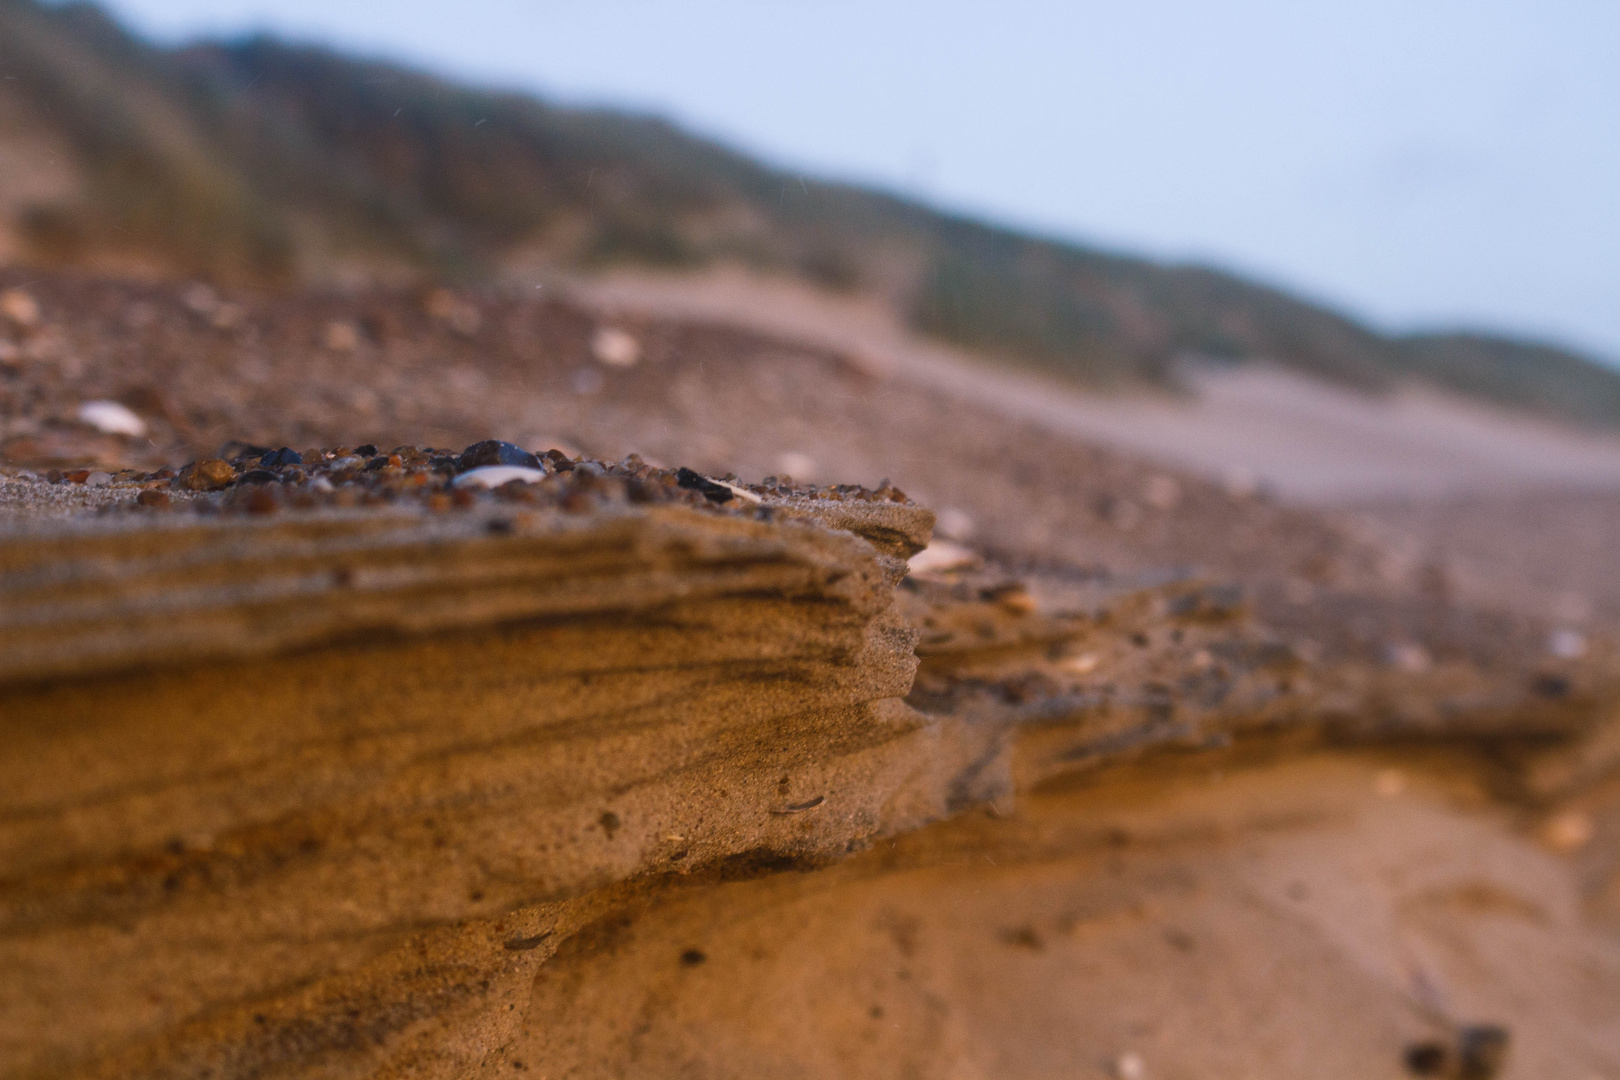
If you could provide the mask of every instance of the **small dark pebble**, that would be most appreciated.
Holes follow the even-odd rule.
[[[677,485],[682,488],[697,491],[710,501],[720,503],[726,502],[734,498],[733,492],[728,488],[712,481],[691,469],[682,467],[677,470]]]
[[[303,456],[289,447],[282,447],[262,455],[259,461],[260,468],[275,469],[303,464]]]
[[[1497,1025],[1477,1025],[1463,1028],[1459,1036],[1460,1061],[1459,1076],[1462,1080],[1492,1080],[1505,1065],[1510,1044],[1510,1036],[1507,1028]]]
[[[1494,1080],[1505,1065],[1510,1044],[1509,1031],[1500,1025],[1486,1024],[1465,1026],[1458,1031],[1455,1046],[1432,1040],[1414,1044],[1408,1047],[1405,1054],[1405,1063],[1409,1072],[1415,1076],[1453,1078],[1457,1080]]]
[[[377,447],[373,444],[365,444],[354,449],[354,453],[359,456],[366,457],[374,457],[378,455],[379,451]]]
[[[457,463],[460,470],[465,471],[485,466],[500,465],[520,466],[539,469],[542,463],[532,454],[510,443],[497,440],[486,440],[469,446],[458,457]]]
[[[1570,681],[1566,678],[1558,675],[1543,673],[1536,675],[1532,682],[1532,689],[1539,696],[1551,699],[1556,699],[1568,696],[1572,688]]]
[[[1438,1042],[1431,1041],[1414,1044],[1408,1047],[1405,1054],[1405,1063],[1408,1070],[1412,1075],[1422,1077],[1443,1077],[1453,1074],[1453,1056],[1449,1048]]]
[[[241,483],[262,484],[274,482],[279,478],[275,472],[262,468],[250,470],[242,474],[239,479]]]
[[[682,952],[680,956],[680,963],[684,966],[692,967],[697,966],[705,962],[707,958],[706,954],[700,950],[696,949],[689,949]]]

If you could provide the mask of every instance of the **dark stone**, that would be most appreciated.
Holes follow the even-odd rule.
[[[1431,1041],[1410,1045],[1405,1052],[1405,1063],[1409,1072],[1416,1076],[1425,1077],[1439,1077],[1448,1075],[1452,1070],[1452,1056],[1449,1048],[1438,1042]]]
[[[466,471],[480,467],[500,465],[520,466],[538,469],[542,467],[538,457],[512,444],[497,440],[486,440],[467,447],[459,457],[457,462],[459,470]]]
[[[262,468],[273,469],[303,464],[303,456],[289,447],[282,447],[264,454],[259,460],[259,464]]]
[[[728,488],[712,481],[688,468],[682,467],[677,470],[677,484],[682,488],[697,491],[711,502],[724,503],[734,498],[733,492]]]
[[[705,962],[707,958],[706,954],[700,950],[696,949],[689,949],[682,952],[680,957],[680,961],[683,966],[693,967],[701,964]]]
[[[1463,1080],[1491,1080],[1499,1074],[1506,1062],[1510,1041],[1509,1031],[1504,1027],[1490,1024],[1464,1027],[1459,1034],[1459,1051],[1460,1061],[1457,1075]]]
[[[388,465],[388,458],[380,455],[375,455],[367,463],[365,467],[365,471],[378,471],[384,468]]]
[[[373,457],[377,456],[379,452],[377,447],[373,444],[366,444],[355,448],[354,453],[359,456],[366,457]]]
[[[263,468],[249,470],[241,475],[240,482],[254,484],[261,484],[275,482],[278,478],[276,473]]]
[[[1572,685],[1568,679],[1558,675],[1543,673],[1537,675],[1532,681],[1532,689],[1539,696],[1552,699],[1564,698],[1571,693]]]

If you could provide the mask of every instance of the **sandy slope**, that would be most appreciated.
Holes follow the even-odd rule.
[[[628,273],[568,284],[569,289],[603,306],[718,319],[847,350],[882,371],[1000,409],[1012,417],[1036,420],[1059,433],[1098,442],[1229,481],[1262,483],[1293,499],[1321,503],[1378,497],[1493,492],[1550,484],[1620,489],[1620,436],[1586,433],[1419,390],[1377,399],[1264,365],[1189,373],[1190,396],[1183,400],[1137,394],[1097,395],[1027,373],[988,369],[980,359],[912,334],[880,302],[830,297],[793,284],[762,281],[737,274],[674,278]]]

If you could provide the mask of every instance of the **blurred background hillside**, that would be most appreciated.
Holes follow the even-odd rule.
[[[626,268],[683,273],[729,268],[879,303],[913,331],[978,355],[1097,387],[1170,386],[1184,367],[1262,360],[1349,388],[1377,392],[1418,384],[1587,426],[1620,426],[1620,373],[1599,360],[1555,345],[1478,332],[1385,333],[1340,312],[1211,266],[1161,263],[1003,228],[871,188],[822,181],[773,167],[656,118],[613,110],[563,107],[523,94],[473,88],[410,68],[261,36],[168,47],[147,44],[92,5],[0,0],[0,256],[23,265],[213,280],[224,285],[339,288],[443,281],[471,287],[543,281],[555,276]]]

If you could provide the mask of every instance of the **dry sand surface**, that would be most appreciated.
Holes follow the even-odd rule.
[[[519,1054],[562,1075],[751,1077],[904,1076],[999,1078],[1143,1076],[1173,1080],[1257,1077],[1390,1078],[1406,1075],[1400,1049],[1444,1034],[1455,1019],[1511,1021],[1514,1077],[1611,1077],[1620,1066],[1612,1020],[1620,992],[1620,939],[1589,925],[1561,860],[1522,838],[1480,790],[1469,761],[1434,759],[1420,772],[1369,756],[1317,755],[1280,762],[1230,760],[1218,755],[1111,777],[1026,799],[1012,820],[976,815],[893,842],[830,871],[696,889],[553,959],[536,982],[537,1015],[558,1018],[571,1039],[559,1047],[542,1024],[531,1026]]]

